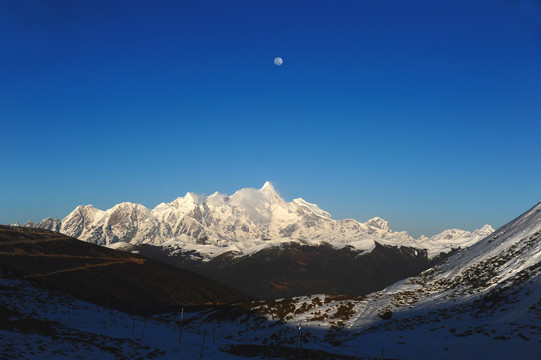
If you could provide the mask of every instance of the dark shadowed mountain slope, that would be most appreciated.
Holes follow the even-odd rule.
[[[339,249],[329,245],[313,246],[302,246],[294,243],[265,249],[244,257],[232,252],[223,254],[207,262],[195,261],[190,253],[177,252],[172,254],[167,253],[163,248],[146,245],[142,245],[126,249],[179,266],[189,268],[230,286],[257,299],[279,298],[319,293],[357,295],[362,295],[379,290],[397,281],[417,274],[438,262],[442,257],[429,259],[426,251],[413,248],[386,246],[376,243],[376,247],[371,252],[363,252],[350,247]]]
[[[193,272],[138,255],[110,249],[80,241],[64,235],[46,230],[6,226],[0,225],[0,267],[3,273],[26,278],[49,288],[66,292],[86,300],[132,311],[136,307],[153,307],[174,306],[182,304],[196,305],[230,303],[248,300],[246,296],[224,285]]]

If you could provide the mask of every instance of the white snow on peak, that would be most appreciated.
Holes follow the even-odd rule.
[[[475,230],[472,232],[456,229],[449,229],[444,231],[429,238],[425,236],[420,237],[417,241],[420,245],[422,247],[428,250],[429,256],[435,256],[440,253],[446,253],[452,250],[452,249],[468,247],[474,244],[493,233],[494,229],[489,225],[485,225],[480,229]]]
[[[261,190],[262,191],[265,193],[270,194],[276,194],[277,196],[277,193],[274,187],[270,181],[266,181],[262,187]]]
[[[327,212],[319,208],[316,204],[310,203],[301,198],[297,198],[293,200],[294,205],[295,204],[304,207],[308,209],[318,216],[327,219],[332,219],[331,215]]]
[[[486,236],[494,232],[494,230],[491,225],[487,224],[482,227],[482,228],[475,230],[474,230],[473,234],[478,234]]]
[[[348,246],[365,251],[373,249],[376,243],[395,246],[409,246],[428,250],[431,257],[458,247],[469,246],[488,234],[492,228],[484,228],[472,233],[459,230],[447,230],[433,237],[414,240],[406,231],[394,232],[390,230],[388,222],[378,217],[363,223],[352,219],[334,220],[329,213],[321,209],[317,205],[298,198],[288,203],[281,197],[270,182],[266,182],[260,189],[244,188],[229,196],[216,192],[208,197],[189,192],[169,203],[162,203],[150,210],[140,204],[121,203],[105,211],[99,210],[91,205],[79,206],[60,222],[44,221],[37,226],[58,227],[61,232],[88,242],[105,245],[121,242],[171,247],[180,250],[194,250],[208,259],[228,251],[235,251],[246,254],[268,247],[290,242],[317,245],[327,242],[338,248]]]
[[[367,225],[377,228],[381,230],[388,231],[390,232],[391,231],[388,222],[378,217],[375,217],[364,223]]]
[[[228,196],[224,194],[218,193],[220,192],[216,192],[206,198],[206,203],[210,206],[216,207],[225,206],[227,202],[231,201],[230,200]]]
[[[199,204],[203,202],[204,201],[204,197],[199,195],[192,192],[187,192],[184,198],[185,198],[185,200],[193,202],[195,204]]]

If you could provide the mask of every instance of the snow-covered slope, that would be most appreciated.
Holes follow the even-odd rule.
[[[534,291],[530,296],[520,295],[521,307],[512,317],[520,318],[526,310],[541,299],[541,216],[541,202],[518,218],[499,229],[487,238],[451,257],[442,264],[424,272],[418,276],[402,281],[376,294],[380,299],[372,303],[372,310],[358,304],[356,317],[348,324],[352,327],[364,326],[374,321],[373,315],[387,311],[395,313],[408,312],[410,306],[414,305],[417,312],[422,310],[429,311],[443,306],[462,305],[474,306],[476,301],[483,301],[483,297],[488,296],[492,299],[486,301],[486,307],[479,307],[479,311],[490,311],[490,305],[497,305],[497,301],[502,301],[504,297],[519,289],[521,285],[528,283]]]
[[[161,203],[153,209],[148,209],[142,205],[125,202],[105,211],[97,209],[91,205],[80,206],[62,220],[46,219],[39,223],[26,225],[55,230],[88,242],[104,245],[124,242],[136,245],[145,244],[168,247],[172,250],[195,251],[208,259],[229,251],[245,254],[256,252],[264,248],[290,242],[314,245],[329,243],[338,248],[350,246],[360,250],[371,251],[377,242],[384,245],[415,247],[428,250],[429,255],[435,255],[472,244],[491,233],[493,229],[488,225],[472,233],[459,230],[447,230],[443,233],[430,238],[425,237],[415,240],[405,231],[393,232],[386,221],[377,217],[363,223],[352,219],[334,220],[329,213],[300,198],[287,202],[279,196],[270,182],[266,182],[261,189],[246,188],[239,190],[230,196],[216,192],[208,197],[190,193],[169,203]]]
[[[198,312],[191,312],[187,309],[183,313],[184,326],[180,335],[179,314],[174,314],[168,321],[162,320],[160,316],[146,317],[121,312],[83,301],[74,297],[38,286],[26,280],[4,277],[0,277],[0,359],[40,360],[45,359],[65,360],[82,359],[116,360],[121,359],[159,359],[163,360],[176,359],[194,360],[203,358],[217,360],[229,358],[240,359],[228,354],[226,348],[231,345],[242,344],[242,332],[247,326],[239,327],[228,326],[224,335],[223,325],[217,330],[216,323],[204,324],[197,323]],[[203,331],[206,335],[206,340],[202,347]],[[241,357],[247,360],[254,357]],[[234,332],[235,336],[229,335]]]
[[[341,341],[347,346],[354,346],[360,342],[381,342],[398,357],[427,358],[531,358],[532,354],[541,355],[541,202],[533,208],[469,248],[452,255],[444,262],[414,277],[403,280],[387,288],[364,297],[341,299],[318,295],[298,298],[288,307],[290,316],[285,318],[291,323],[302,323],[309,327],[342,329]],[[272,315],[280,306],[268,302],[258,307]],[[450,349],[453,345],[457,352],[453,354]]]

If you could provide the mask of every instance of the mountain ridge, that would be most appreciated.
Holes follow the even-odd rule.
[[[37,227],[60,232],[88,242],[104,245],[124,242],[136,245],[147,244],[196,251],[208,260],[229,251],[245,254],[289,242],[314,245],[328,243],[338,248],[350,246],[358,250],[371,251],[375,246],[376,241],[384,245],[414,247],[427,250],[432,257],[459,247],[470,246],[493,231],[489,224],[472,232],[454,229],[450,229],[431,237],[422,236],[416,240],[405,231],[392,231],[388,222],[376,216],[363,223],[353,219],[334,220],[329,213],[301,198],[287,202],[280,196],[271,183],[267,181],[260,189],[243,188],[230,195],[217,192],[209,196],[199,195],[191,192],[168,203],[160,203],[151,210],[140,204],[128,202],[120,203],[105,211],[96,208],[92,205],[80,205],[62,220],[48,218],[36,224],[29,222],[24,226]]]

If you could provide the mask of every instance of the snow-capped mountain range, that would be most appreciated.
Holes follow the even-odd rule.
[[[25,226],[37,227],[57,231],[84,241],[117,248],[127,243],[135,245],[147,244],[185,251],[195,251],[205,258],[210,259],[226,252],[233,251],[245,255],[273,246],[293,242],[310,245],[330,244],[338,248],[349,246],[359,250],[371,251],[377,242],[383,245],[413,247],[426,250],[431,257],[454,248],[470,246],[494,231],[489,224],[473,232],[451,229],[431,237],[423,236],[416,240],[404,231],[395,232],[390,229],[388,222],[378,217],[362,222],[351,219],[334,220],[329,213],[300,198],[287,203],[276,191],[270,182],[266,182],[261,189],[247,188],[239,190],[232,195],[226,195],[217,192],[207,197],[189,192],[170,203],[161,203],[153,209],[129,202],[120,203],[105,211],[96,208],[91,205],[79,206],[62,220],[49,218],[37,223],[28,222]]]

